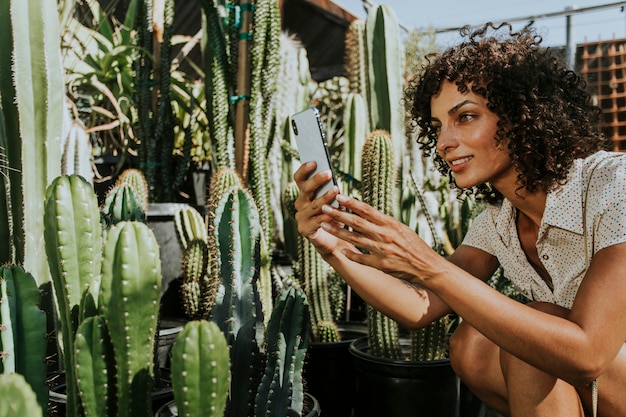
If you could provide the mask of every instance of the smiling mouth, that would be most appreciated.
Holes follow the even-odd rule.
[[[454,160],[449,163],[453,166],[454,166],[462,164],[472,159],[471,155],[470,157],[466,157]]]

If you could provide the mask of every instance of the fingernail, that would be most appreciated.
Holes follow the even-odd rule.
[[[340,194],[339,193],[336,197],[336,200],[340,203],[344,203],[348,201],[348,197],[344,195]]]
[[[328,223],[324,222],[322,222],[321,224],[320,222],[320,227],[325,230],[329,230],[330,229],[330,225]]]
[[[333,209],[330,205],[326,205],[326,204],[322,206],[322,212],[327,213],[332,213]]]

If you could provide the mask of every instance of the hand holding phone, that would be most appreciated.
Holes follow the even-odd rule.
[[[319,172],[330,170],[332,174],[332,178],[315,192],[316,199],[338,184],[333,170],[318,110],[313,107],[295,114],[290,117],[290,122],[291,128],[296,140],[301,162],[304,163],[311,161],[315,161],[317,165],[316,170],[311,174],[313,175]],[[334,200],[331,206],[338,207],[338,203]]]

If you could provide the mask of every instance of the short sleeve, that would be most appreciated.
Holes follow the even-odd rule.
[[[607,247],[617,244],[626,242],[626,200],[622,200],[614,203],[607,207],[602,214],[594,235],[594,249],[596,252]]]
[[[463,240],[462,244],[480,249],[492,255],[495,255],[495,251],[492,244],[494,236],[497,236],[492,214],[490,208],[487,208],[476,216],[473,220],[467,233]]]

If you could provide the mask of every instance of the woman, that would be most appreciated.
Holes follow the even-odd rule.
[[[456,372],[471,390],[489,406],[506,416],[582,416],[594,413],[593,391],[598,391],[598,416],[626,416],[626,159],[625,155],[607,152],[608,142],[597,130],[599,111],[592,103],[583,81],[539,45],[542,40],[527,28],[516,34],[506,24],[507,34],[489,24],[476,32],[462,31],[467,40],[430,59],[422,74],[407,91],[412,102],[412,115],[420,129],[420,142],[427,155],[433,154],[441,173],[449,174],[457,187],[488,199],[490,205],[474,221],[462,245],[446,260],[436,253],[408,227],[361,202],[340,194],[336,188],[315,200],[313,194],[332,175],[326,171],[310,177],[315,163],[304,164],[293,176],[302,192],[296,202],[298,229],[365,301],[409,328],[419,328],[454,310],[463,319],[450,341],[450,360]],[[513,301],[484,284],[499,267],[532,302],[524,304]],[[339,210],[329,206],[334,197],[341,205]]]

